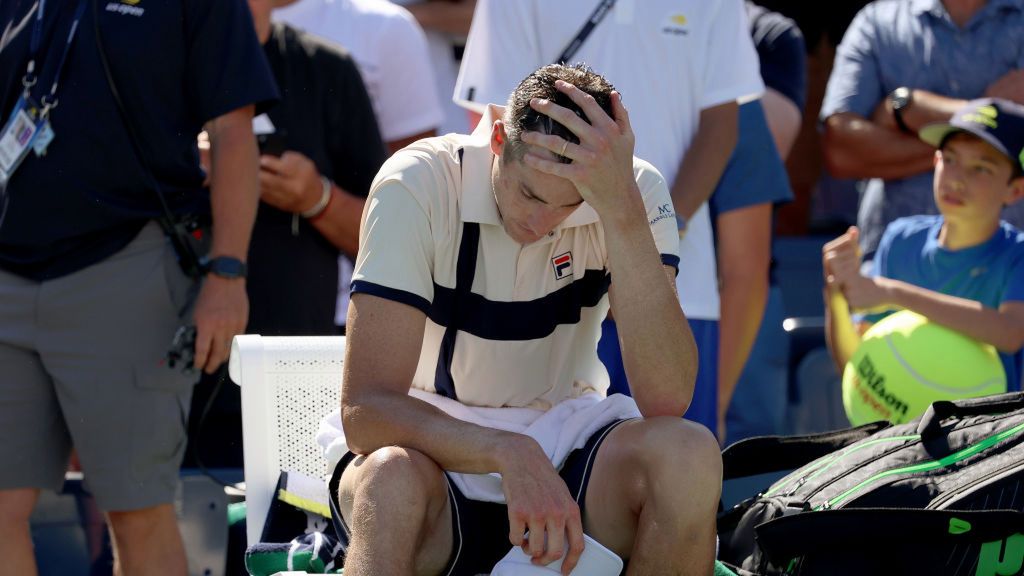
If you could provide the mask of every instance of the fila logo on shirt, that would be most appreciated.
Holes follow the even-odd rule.
[[[105,10],[108,12],[112,12],[137,17],[141,17],[146,9],[138,6],[143,0],[119,0],[117,1],[112,1],[107,4]]]
[[[571,251],[557,256],[551,259],[552,264],[556,280],[561,280],[572,275],[572,256]]]
[[[688,35],[689,32],[686,27],[688,23],[687,17],[684,14],[679,13],[675,14],[670,14],[665,20],[660,31],[664,34],[674,36],[683,36]]]

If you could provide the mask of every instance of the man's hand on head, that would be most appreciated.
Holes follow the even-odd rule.
[[[544,99],[535,99],[530,104],[533,109],[552,118],[573,132],[580,139],[577,145],[559,136],[532,132],[523,132],[522,141],[571,159],[572,163],[566,164],[531,153],[526,154],[524,161],[527,165],[542,172],[565,178],[573,182],[580,194],[603,219],[622,212],[631,195],[642,211],[642,201],[634,178],[632,162],[635,138],[619,92],[612,91],[611,99],[614,118],[608,116],[593,97],[569,83],[559,80],[555,84],[557,89],[569,96],[585,113],[590,123],[566,108]]]
[[[508,512],[510,529],[509,540],[512,545],[521,547],[525,554],[531,556],[535,565],[547,565],[566,555],[562,565],[562,574],[568,575],[575,567],[584,548],[581,514],[578,506],[571,496],[566,485],[537,443],[529,437],[522,436],[513,444],[502,451],[507,457],[500,471]]]

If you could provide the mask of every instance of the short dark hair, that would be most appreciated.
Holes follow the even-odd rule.
[[[521,81],[508,100],[504,118],[507,138],[503,155],[503,161],[522,159],[527,145],[521,141],[523,131],[533,131],[560,136],[572,143],[578,143],[579,139],[571,130],[547,116],[532,109],[529,102],[534,98],[547,99],[574,112],[588,122],[586,115],[578,105],[555,87],[556,80],[562,80],[593,96],[599,105],[609,116],[614,117],[610,95],[614,88],[608,81],[585,64],[579,63],[571,65],[551,64],[537,70]],[[556,155],[561,163],[570,163],[571,159]]]
[[[945,149],[948,142],[953,138],[959,136],[965,136],[971,139],[981,142],[988,143],[986,140],[970,132],[962,130],[955,130],[944,136],[940,142],[938,148],[940,151]],[[1015,162],[1008,157],[1003,155],[1007,160],[1011,166],[1011,173],[1008,182],[1024,177],[1024,168],[1019,162]]]

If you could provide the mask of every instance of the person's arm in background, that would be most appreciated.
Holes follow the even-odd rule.
[[[901,178],[932,170],[934,148],[920,141],[916,133],[927,124],[946,121],[967,101],[948,97],[918,89],[913,89],[909,104],[902,112],[902,117],[911,133],[903,133],[896,122],[892,106],[887,95],[878,103],[870,120],[851,112],[840,113],[827,118],[825,125],[825,143],[826,161],[833,176],[849,178]]]
[[[977,301],[945,294],[879,275],[869,277],[862,275],[859,254],[856,248],[857,231],[854,227],[850,232],[825,246],[825,260],[832,277],[832,283],[838,285],[851,309],[859,311],[871,311],[881,309],[907,309],[926,317],[930,321],[947,327],[976,340],[993,345],[1002,352],[1014,353],[1024,347],[1024,303],[1015,297],[1024,285],[1024,266],[1019,266],[1010,272],[1011,284],[1011,298],[1001,303],[998,309],[987,307]]]
[[[712,25],[708,43],[698,58],[704,58],[704,88],[698,105],[701,109],[699,126],[680,163],[676,178],[669,184],[676,215],[688,221],[714,191],[737,142],[738,102],[762,95],[764,88],[758,70],[758,61],[743,0],[726,0],[719,3]]]
[[[409,10],[423,29],[437,31],[455,36],[464,37],[468,35],[472,21],[476,0],[429,0],[421,3],[406,5],[405,9]]]
[[[319,213],[309,217],[309,223],[333,245],[350,258],[355,258],[358,250],[359,226],[366,196],[374,175],[387,157],[369,98],[357,68],[350,58],[328,53],[316,56],[326,77],[331,97],[322,99],[328,105],[321,111],[322,137],[326,144],[334,181],[323,176],[313,161],[299,152],[288,150],[279,158],[267,155],[261,157],[260,183],[262,200],[281,210],[298,214],[309,211],[326,197],[327,201]]]
[[[795,135],[801,122],[800,114],[777,118],[773,126],[770,111],[757,109],[762,103],[755,101],[741,106],[741,140],[711,201],[712,211],[716,219],[716,250],[720,286],[721,312],[719,328],[718,405],[719,435],[726,438],[726,413],[759,331],[767,301],[771,256],[773,207],[778,203],[789,201],[792,195],[784,165],[775,143],[788,134]],[[797,105],[780,93],[769,89],[766,95],[775,93],[782,104],[796,111]]]
[[[717,216],[717,253],[720,284],[721,314],[719,328],[719,360],[718,373],[719,403],[718,408],[719,434],[724,438],[726,412],[759,330],[768,296],[771,252],[771,235],[772,203],[760,203],[722,213]]]
[[[791,100],[771,87],[767,87],[762,102],[769,127],[778,152],[782,160],[786,160],[800,131],[802,120],[802,110]]]
[[[247,258],[249,243],[259,200],[257,177],[257,144],[252,132],[253,106],[245,106],[217,117],[207,123],[210,146],[211,177],[210,182],[211,205],[214,229],[209,257],[228,256],[244,262]],[[208,373],[213,373],[229,356],[231,339],[244,331],[248,316],[248,300],[244,278],[229,279],[210,274],[206,276],[196,302],[193,317],[197,331],[194,364]]]
[[[861,274],[859,270],[861,263],[858,232],[854,226],[849,231],[823,246],[824,298],[826,326],[826,343],[838,373],[842,374],[847,363],[861,342],[861,336],[868,326],[856,326],[852,318],[850,306],[843,292],[842,279]],[[875,266],[881,264],[876,259]]]
[[[891,24],[884,21],[889,16],[875,4],[870,4],[859,12],[850,25],[837,51],[821,112],[824,130],[822,148],[826,167],[833,176],[840,178],[902,178],[931,171],[934,149],[920,141],[914,136],[891,130],[870,120],[880,104],[884,102],[890,89],[883,86],[879,61],[880,28]]]
[[[679,171],[670,189],[675,211],[679,216],[688,221],[713,192],[724,170],[738,138],[737,127],[738,106],[735,100],[701,110],[699,128],[681,161]]]
[[[426,38],[422,29],[408,11],[400,7],[395,7],[402,13],[388,19],[387,25],[377,37],[378,63],[380,67],[379,82],[376,93],[378,118],[380,130],[388,150],[391,154],[418,140],[436,135],[444,116],[435,89],[435,77]]]

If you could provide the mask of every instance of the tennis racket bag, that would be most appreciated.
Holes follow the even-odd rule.
[[[756,495],[719,514],[720,559],[744,575],[792,575],[827,576],[904,574],[998,576],[1024,575],[1024,393],[1013,393],[960,401],[934,403],[918,421],[896,426],[881,422],[840,431],[807,436],[750,438],[723,451],[724,477],[728,479],[796,469]]]

